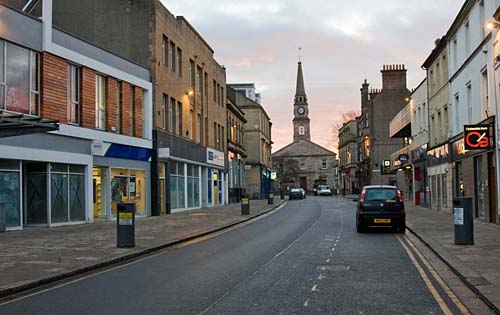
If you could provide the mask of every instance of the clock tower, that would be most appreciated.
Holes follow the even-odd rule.
[[[309,113],[308,108],[307,97],[305,91],[303,75],[302,70],[302,64],[300,60],[298,63],[297,79],[296,92],[294,100],[294,120],[293,118],[294,136],[293,141],[296,142],[300,140],[306,140],[310,141],[310,120],[308,116]]]

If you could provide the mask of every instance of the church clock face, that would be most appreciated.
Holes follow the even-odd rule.
[[[301,115],[302,115],[306,112],[305,111],[304,107],[298,107],[297,112]]]

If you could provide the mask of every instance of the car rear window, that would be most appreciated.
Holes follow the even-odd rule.
[[[396,200],[397,194],[396,190],[392,189],[389,189],[379,188],[377,189],[370,189],[366,190],[365,199],[367,201],[379,201]]]
[[[299,189],[291,189],[291,192],[301,192],[301,190]]]

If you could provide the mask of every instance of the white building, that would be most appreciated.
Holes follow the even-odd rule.
[[[474,213],[476,217],[492,222],[497,222],[496,182],[497,176],[494,147],[489,146],[481,149],[477,148],[465,151],[464,140],[464,125],[484,125],[491,126],[491,134],[495,128],[496,104],[495,96],[498,90],[494,77],[493,58],[493,46],[494,40],[492,31],[486,28],[486,23],[498,8],[500,1],[496,0],[467,0],[447,33],[449,62],[449,92],[451,108],[449,119],[450,123],[449,131],[453,181],[452,197],[473,197]],[[493,137],[490,142],[494,146]]]

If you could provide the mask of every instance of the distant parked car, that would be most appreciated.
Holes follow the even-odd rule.
[[[381,185],[374,185],[370,186],[365,186],[362,190],[358,199],[353,200],[357,202],[356,223],[357,232],[363,232],[369,227],[392,227],[399,233],[404,233],[406,229],[406,217],[402,193],[395,186]]]
[[[292,188],[289,192],[289,198],[290,200],[297,199],[304,199],[304,195],[301,188]]]
[[[306,191],[302,188],[300,188],[301,191],[303,195],[304,200],[306,197]]]
[[[317,195],[320,196],[332,196],[332,192],[328,185],[320,185],[318,186]]]

